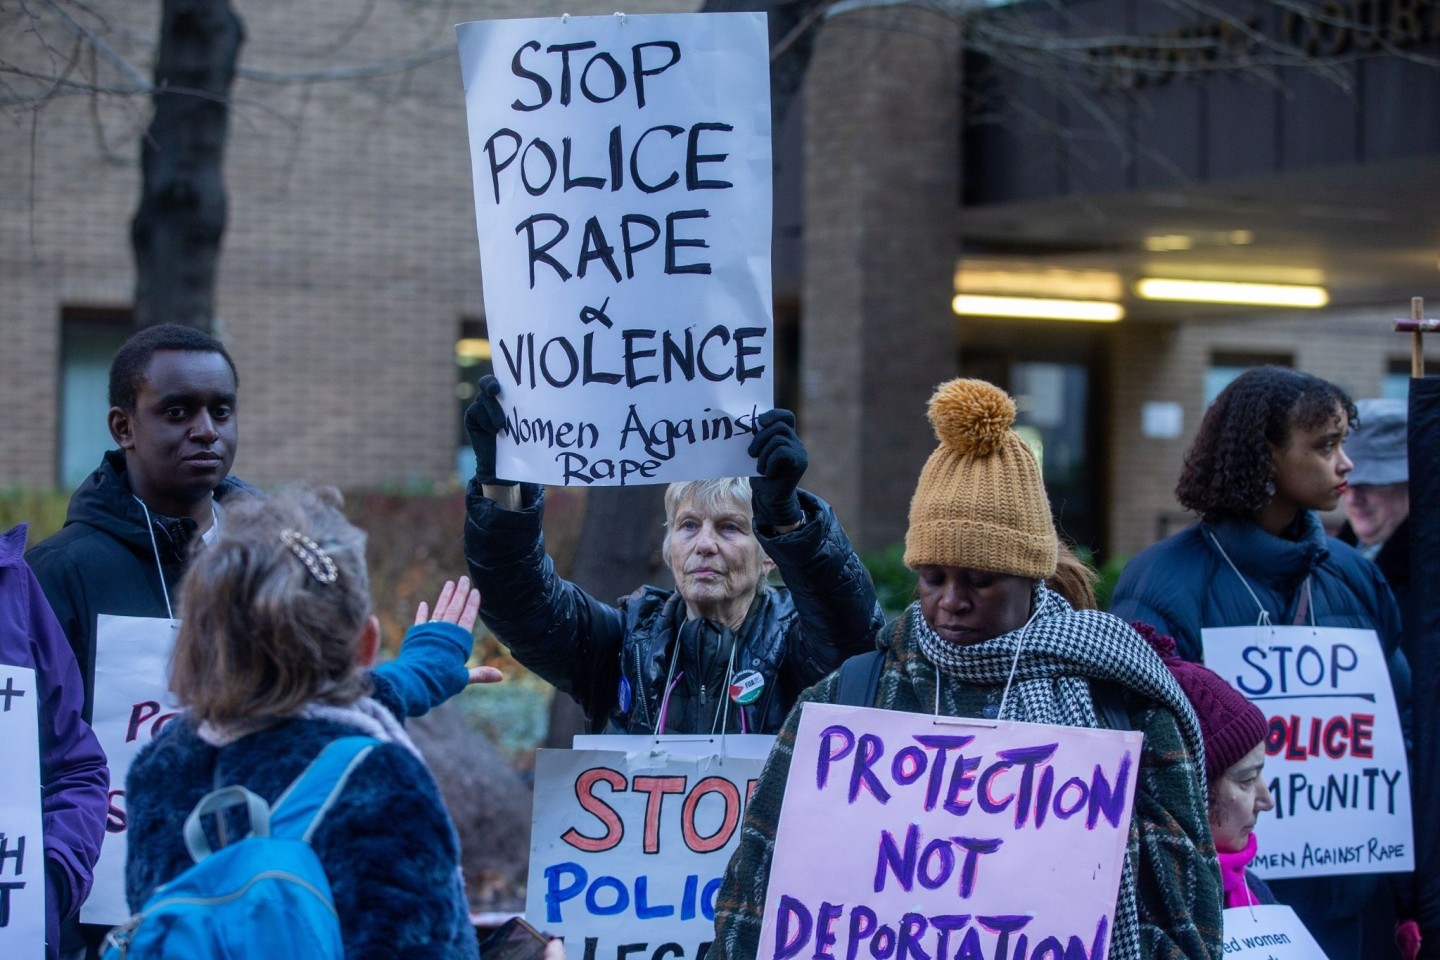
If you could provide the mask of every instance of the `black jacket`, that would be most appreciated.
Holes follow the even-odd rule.
[[[72,495],[64,528],[31,548],[26,556],[76,656],[85,682],[84,717],[92,719],[96,624],[98,614],[156,618],[171,617],[176,598],[175,593],[196,528],[194,520],[151,515],[147,524],[146,511],[131,492],[122,451],[112,450]],[[221,501],[237,494],[258,494],[257,489],[232,476],[221,483],[214,496]]]
[[[644,586],[611,607],[558,576],[545,548],[542,530],[544,488],[522,484],[522,509],[509,512],[486,498],[473,483],[467,501],[465,548],[471,576],[482,595],[481,617],[522,664],[579,702],[593,731],[648,733],[655,730],[668,678],[677,678],[664,732],[706,732],[721,723],[730,732],[741,730],[738,705],[729,703],[724,684],[732,645],[735,650],[734,671],[755,670],[765,679],[760,698],[745,709],[745,730],[768,734],[777,731],[800,692],[837,668],[848,657],[872,648],[883,619],[870,578],[828,505],[805,491],[798,492],[808,521],[791,533],[758,538],[787,585],[761,592],[737,634],[709,621],[687,621],[684,600],[675,592]]]
[[[1417,652],[1414,648],[1415,638],[1418,633],[1418,615],[1414,607],[1415,598],[1411,588],[1411,524],[1408,516],[1383,544],[1372,560],[1382,573],[1394,596],[1400,612],[1402,629],[1400,644],[1408,659],[1413,661]],[[1360,550],[1358,540],[1347,520],[1337,534],[1337,539]]]

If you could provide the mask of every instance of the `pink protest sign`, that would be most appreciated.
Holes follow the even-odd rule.
[[[763,960],[825,956],[1008,956],[1012,954],[1106,957],[1128,835],[1142,742],[1141,733],[973,720],[821,704],[804,705],[775,843],[759,956]]]

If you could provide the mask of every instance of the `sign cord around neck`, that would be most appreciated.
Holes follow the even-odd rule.
[[[1213,533],[1207,529],[1205,532],[1207,537],[1241,582],[1254,601],[1259,611],[1257,626],[1269,626],[1273,624],[1268,611],[1250,586],[1247,580],[1221,545]]]
[[[173,610],[165,580],[163,568],[158,551],[158,545],[154,531],[154,522],[147,506],[141,498],[132,494],[137,503],[141,506],[146,518],[146,525],[152,547],[152,554],[155,560],[167,614],[167,619],[174,619]]]

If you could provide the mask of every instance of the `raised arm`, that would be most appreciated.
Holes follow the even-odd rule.
[[[575,699],[592,721],[612,711],[617,693],[623,622],[620,611],[589,596],[575,585],[559,577],[545,548],[543,531],[544,491],[540,486],[501,480],[495,476],[495,440],[506,424],[499,397],[500,384],[493,376],[481,378],[465,422],[476,457],[476,474],[467,491],[464,543],[471,578],[482,594],[480,617],[523,665]]]

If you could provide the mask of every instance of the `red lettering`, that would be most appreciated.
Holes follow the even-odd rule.
[[[159,713],[161,706],[157,701],[144,701],[133,705],[126,734],[125,742],[131,742],[137,739],[138,729],[144,722]]]
[[[631,791],[646,793],[647,797],[642,849],[645,854],[654,854],[659,852],[659,830],[661,809],[664,794],[680,794],[685,792],[686,778],[679,776],[652,777],[648,776],[636,776],[632,783]]]
[[[584,852],[600,852],[611,849],[620,843],[624,834],[623,823],[618,813],[594,793],[596,786],[602,782],[608,784],[613,791],[625,789],[627,779],[619,772],[606,768],[593,768],[584,772],[576,779],[575,790],[577,799],[583,809],[595,816],[606,827],[606,832],[598,838],[587,837],[571,826],[561,837],[562,841]]]
[[[1371,741],[1373,730],[1374,716],[1367,714],[1354,714],[1352,721],[1351,756],[1362,758],[1373,758],[1373,745]]]
[[[687,847],[697,853],[709,853],[724,847],[729,840],[740,820],[740,798],[738,788],[726,778],[712,776],[701,781],[688,795],[682,809],[682,833]],[[701,837],[695,825],[695,813],[700,800],[710,793],[719,794],[724,803],[724,814],[720,826],[708,837]]]

